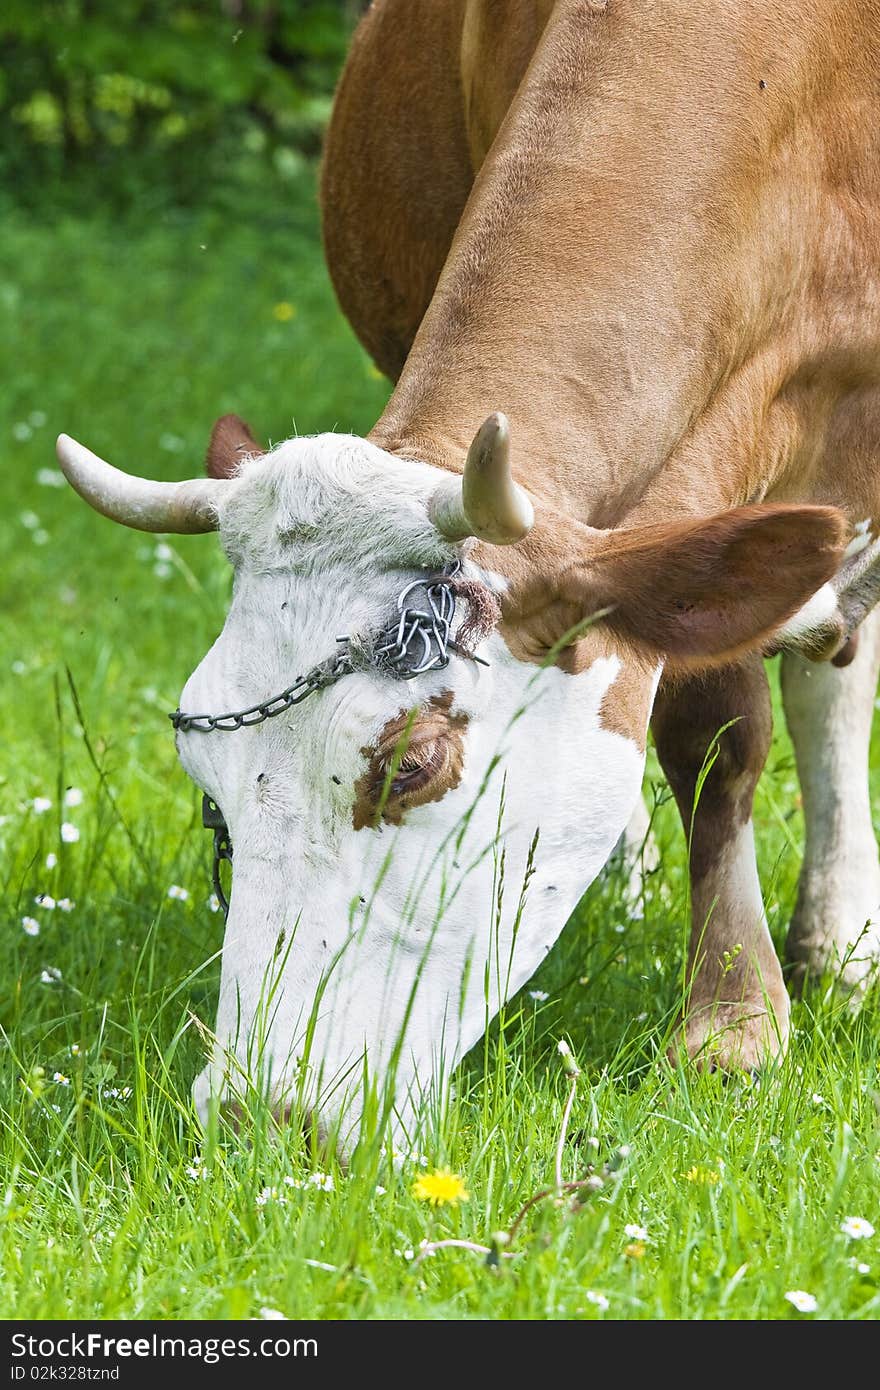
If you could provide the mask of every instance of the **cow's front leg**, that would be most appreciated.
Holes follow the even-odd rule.
[[[685,680],[662,682],[651,723],[660,761],[673,789],[689,841],[692,915],[682,1036],[688,1054],[704,1064],[729,1068],[752,1068],[783,1050],[788,1032],[789,1004],[779,961],[767,927],[757,870],[752,821],[753,794],[770,746],[772,720],[767,682],[761,659],[752,657],[744,663]],[[714,737],[729,724],[717,740],[717,754],[697,797],[697,789]]]
[[[787,953],[795,963],[798,983],[806,976],[818,976],[827,971],[839,972],[847,986],[862,986],[870,976],[880,955],[880,865],[872,821],[868,781],[869,743],[880,662],[880,611],[876,610],[862,624],[853,661],[841,670],[828,663],[815,663],[789,651],[782,656],[782,690],[786,717],[795,750],[805,815],[805,851],[796,907],[788,936]]]

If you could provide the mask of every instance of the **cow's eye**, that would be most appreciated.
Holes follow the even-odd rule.
[[[387,794],[397,797],[411,797],[430,785],[444,768],[446,761],[446,743],[442,738],[412,744],[407,748],[396,767],[393,752],[385,760],[382,784],[376,789],[381,797],[389,771],[393,770]]]
[[[393,777],[390,788],[395,794],[410,793],[427,784],[443,766],[444,761],[442,741],[438,740],[430,744],[414,750],[407,751]]]

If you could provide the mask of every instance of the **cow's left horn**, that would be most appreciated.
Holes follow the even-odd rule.
[[[431,520],[445,538],[455,541],[473,537],[498,545],[512,544],[522,539],[534,525],[534,510],[527,494],[511,477],[509,427],[507,416],[495,411],[480,427],[469,449],[462,477],[445,480],[434,492],[429,509]]]
[[[110,465],[68,436],[61,434],[56,443],[57,458],[67,479],[80,496],[98,512],[111,519],[140,531],[185,534],[204,533],[218,529],[217,505],[228,482],[213,478],[194,479],[178,482],[159,482],[127,474]]]

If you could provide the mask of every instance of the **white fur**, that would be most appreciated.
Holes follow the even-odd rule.
[[[867,518],[854,525],[853,529],[854,533],[844,552],[844,560],[851,559],[865,549],[871,542],[872,538],[869,529],[872,518]]]
[[[838,597],[830,583],[826,583],[798,610],[776,634],[776,640],[783,639],[791,640],[802,639],[810,633],[821,629],[834,618],[838,604]]]
[[[644,758],[636,743],[601,726],[600,706],[622,668],[617,656],[601,657],[577,677],[516,662],[496,633],[479,650],[489,668],[456,657],[448,670],[404,682],[372,672],[353,674],[278,718],[235,734],[179,735],[180,757],[193,779],[217,801],[227,818],[235,849],[234,885],[223,956],[216,1057],[195,1088],[200,1103],[227,1085],[228,1051],[253,1075],[255,1034],[263,1033],[262,1080],[279,1100],[295,1094],[298,1078],[306,1100],[325,1120],[346,1112],[356,1122],[363,1055],[380,1081],[402,1036],[395,1086],[402,1124],[416,1095],[475,1043],[502,1002],[531,976],[622,832],[638,795]],[[222,540],[236,568],[233,600],[224,631],[181,694],[184,710],[221,711],[253,704],[333,652],[337,633],[375,631],[387,622],[398,594],[419,567],[441,565],[456,553],[428,524],[425,507],[438,475],[426,465],[401,462],[350,436],[325,436],[288,442],[248,466],[232,486],[221,519]],[[389,718],[451,688],[454,711],[468,715],[462,783],[441,799],[410,811],[401,828],[353,829],[354,785],[365,769],[365,754]],[[541,835],[521,921],[516,918],[534,832]],[[307,1074],[298,1067],[312,1010],[315,1026]]]
[[[828,663],[812,663],[791,652],[783,655],[782,688],[786,718],[794,746],[803,797],[806,840],[797,907],[791,929],[791,948],[812,974],[842,970],[847,983],[861,986],[872,974],[880,957],[880,863],[872,818],[868,776],[868,754],[880,658],[880,612],[875,610],[862,624],[855,658],[849,666],[838,670]]]

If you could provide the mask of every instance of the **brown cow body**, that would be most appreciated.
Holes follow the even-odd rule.
[[[322,189],[326,250],[340,302],[366,347],[398,385],[370,439],[391,453],[458,471],[477,422],[497,407],[511,418],[515,477],[531,491],[542,527],[516,548],[479,547],[482,563],[509,580],[512,595],[540,590],[547,555],[576,548],[578,527],[651,527],[756,502],[833,503],[855,527],[880,515],[880,125],[880,9],[874,4],[775,2],[741,11],[715,0],[675,7],[613,0],[377,0],[361,23],[337,97],[327,143]],[[759,655],[708,671],[666,670],[652,718],[657,748],[688,826],[698,772],[714,732],[737,719],[703,793],[692,845],[694,923],[689,1051],[700,1051],[709,1031],[735,1025],[719,1049],[722,1061],[755,1062],[785,1039],[789,1006],[763,912],[751,828],[752,797],[771,737],[767,683]],[[867,797],[867,742],[879,655],[873,617],[855,660],[845,672],[786,655],[783,685],[805,795],[807,858],[789,952],[810,972],[842,964],[849,980],[862,981],[878,945],[857,946],[869,912],[880,903],[880,877]],[[566,610],[536,639],[523,603],[503,630],[512,650],[538,661],[566,627]],[[834,738],[835,721],[853,736],[845,749]],[[860,702],[857,716],[843,718],[849,694]],[[825,655],[848,634],[830,636]]]

